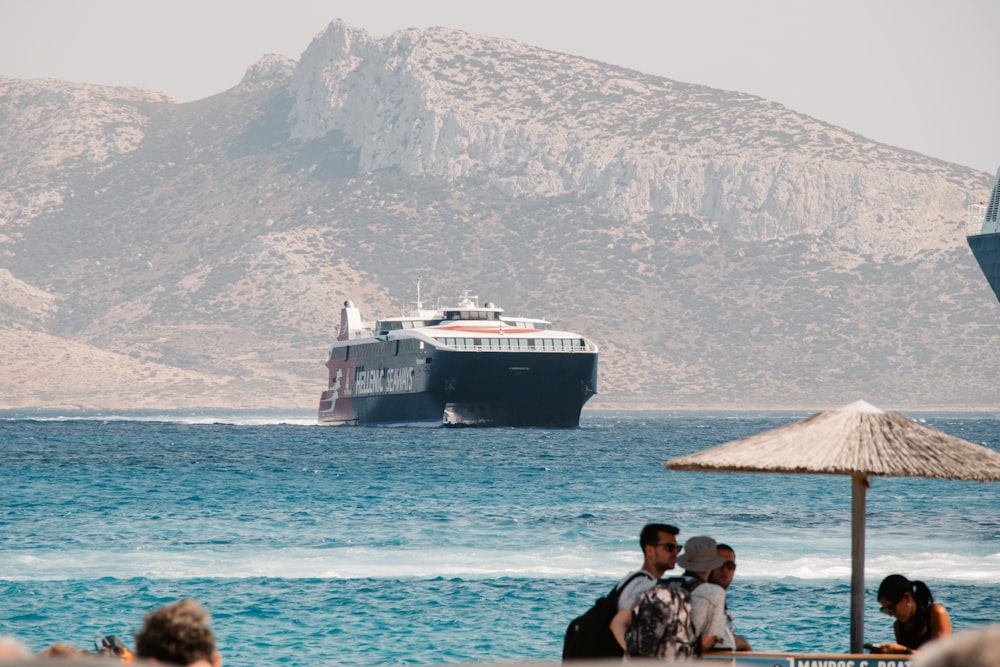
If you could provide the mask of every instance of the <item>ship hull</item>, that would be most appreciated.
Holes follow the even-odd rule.
[[[387,341],[369,346],[368,354],[352,358],[349,353],[328,361],[332,385],[321,397],[318,423],[330,425],[439,426],[507,426],[578,427],[583,404],[597,391],[597,353],[590,351],[535,352],[499,351],[457,351],[425,345],[410,345]]]
[[[986,233],[967,237],[967,241],[989,284],[998,300],[1000,300],[1000,233]]]

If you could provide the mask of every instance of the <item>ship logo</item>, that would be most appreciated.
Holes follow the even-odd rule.
[[[343,375],[343,370],[338,368],[336,372],[334,383],[328,388],[330,394],[329,398],[330,402],[329,408],[324,412],[334,412],[337,401],[339,397],[339,393],[341,386],[341,379]]]

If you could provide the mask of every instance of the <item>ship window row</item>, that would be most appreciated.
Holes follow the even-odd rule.
[[[350,358],[365,358],[375,356],[379,357],[402,354],[414,354],[423,348],[423,343],[418,340],[400,340],[394,341],[337,347],[331,349],[330,359],[343,360]]]
[[[543,330],[548,330],[552,328],[551,323],[538,321],[535,322],[511,320],[503,320],[506,325],[518,328],[534,329]]]
[[[416,328],[431,326],[440,320],[400,320],[398,321],[379,321],[376,325],[376,330],[383,333],[393,330]]]
[[[496,320],[498,313],[495,311],[445,311],[444,316],[446,320]]]
[[[587,347],[584,339],[534,339],[518,337],[500,338],[453,338],[449,337],[437,339],[442,343],[458,350],[473,350],[522,351],[563,352],[582,351]]]
[[[505,320],[498,318],[496,312],[489,311],[485,312],[473,311],[450,311],[445,313],[445,319],[415,320],[389,320],[376,322],[375,330],[381,334],[394,330],[429,327],[435,326],[444,321],[453,320],[503,320],[505,324],[518,328],[524,328],[546,330],[553,328],[551,323],[543,321],[531,321]]]

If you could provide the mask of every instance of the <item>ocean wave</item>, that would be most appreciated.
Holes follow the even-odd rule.
[[[261,426],[280,425],[317,426],[315,411],[291,410],[270,411],[250,410],[195,410],[159,411],[137,410],[110,411],[37,409],[35,410],[0,410],[0,421],[17,422],[21,421],[65,423],[72,422],[127,422],[202,425],[221,424],[239,426]]]
[[[4,580],[74,580],[147,578],[152,579],[236,579],[259,578],[306,579],[380,579],[427,578],[493,579],[497,578],[615,580],[638,565],[633,554],[613,553],[576,555],[560,551],[510,552],[468,549],[415,550],[349,547],[326,549],[291,548],[260,552],[212,550],[200,549],[196,552],[152,551],[95,551],[7,552],[0,554],[0,571]],[[878,556],[866,562],[866,581],[877,582],[890,573],[902,572],[912,579],[973,583],[1000,584],[1000,553],[982,556],[948,553]],[[851,571],[850,555],[840,556],[823,555],[803,556],[783,560],[741,559],[738,577],[744,581],[791,580],[816,581],[849,580]]]

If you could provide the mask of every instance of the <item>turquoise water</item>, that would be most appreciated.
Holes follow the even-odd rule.
[[[116,633],[130,641],[146,610],[188,595],[210,608],[225,664],[354,665],[431,664],[477,661],[558,660],[565,624],[641,560],[636,534],[647,520],[679,524],[682,538],[706,533],[735,546],[740,564],[730,598],[739,630],[760,650],[841,652],[847,650],[850,558],[850,481],[839,477],[683,473],[664,470],[664,460],[803,418],[805,413],[690,414],[586,411],[579,430],[316,428],[308,415],[174,414],[61,418],[55,414],[0,414],[0,531],[0,632],[19,636],[37,650],[61,640],[90,649],[94,635]],[[949,609],[957,630],[1000,619],[1000,485],[911,479],[876,479],[868,495],[867,584],[870,590],[892,571],[923,579]],[[948,433],[1000,450],[1000,415],[910,415]],[[882,641],[891,638],[890,620],[880,614],[869,589],[865,640]]]

